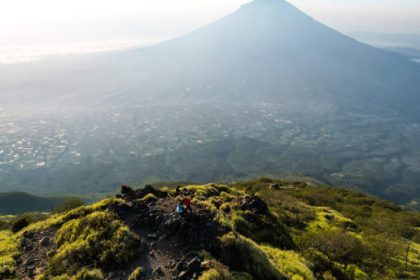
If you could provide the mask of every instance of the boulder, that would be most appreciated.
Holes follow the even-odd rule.
[[[197,257],[196,257],[187,263],[187,269],[190,274],[196,274],[200,272],[201,272],[201,259]]]
[[[38,241],[39,244],[44,247],[48,246],[50,243],[50,239],[48,237],[44,237]]]
[[[126,185],[121,185],[120,190],[120,192],[122,195],[126,195],[134,192],[134,190],[130,187]]]
[[[167,197],[167,193],[156,189],[152,186],[150,185],[146,185],[144,188],[136,190],[136,196],[139,198],[141,198],[147,195],[148,194],[152,194],[159,198],[163,198]]]
[[[271,191],[272,190],[280,190],[280,185],[276,183],[272,184],[270,186]]]
[[[188,271],[183,271],[179,273],[177,277],[178,280],[185,280],[189,278],[189,274]]]
[[[253,212],[257,214],[261,214],[263,215],[268,213],[268,208],[266,204],[262,199],[257,196],[253,195],[248,195],[243,198],[241,202],[241,206],[240,206],[242,210],[248,210]]]
[[[153,270],[152,275],[152,277],[161,276],[159,277],[164,276],[164,273],[161,267],[160,266],[158,267],[157,268]]]

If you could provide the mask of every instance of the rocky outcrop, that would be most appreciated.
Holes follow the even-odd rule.
[[[266,204],[262,199],[257,196],[253,195],[247,195],[242,199],[241,204],[241,210],[248,210],[254,212],[255,214],[259,214],[264,215],[268,213],[268,208]]]

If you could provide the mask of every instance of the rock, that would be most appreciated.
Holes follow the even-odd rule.
[[[325,217],[327,221],[333,221],[334,220],[334,216],[332,215],[326,214]]]
[[[138,197],[135,190],[128,186],[124,185],[122,185],[121,188],[120,192],[121,192],[123,199],[130,201],[134,200]]]
[[[263,214],[263,215],[268,213],[268,208],[266,204],[262,199],[257,196],[253,195],[247,195],[249,196],[245,196],[241,202],[241,209],[244,210],[249,210],[254,212],[257,214]]]
[[[34,264],[34,261],[31,259],[24,259],[22,263],[22,266],[30,266]]]
[[[343,224],[344,229],[346,230],[350,229],[350,230],[354,231],[358,230],[358,227],[354,222],[350,221],[345,221]]]
[[[116,214],[120,217],[124,217],[128,215],[131,211],[132,210],[130,206],[131,205],[129,205],[125,203],[120,203],[118,204],[114,204],[109,206],[109,210]]]
[[[120,190],[120,192],[122,195],[126,195],[134,192],[134,190],[130,187],[126,185],[121,185]]]
[[[135,193],[138,198],[142,198],[148,194],[152,194],[159,198],[164,198],[168,196],[168,194],[159,190],[154,189],[154,187],[150,185],[146,185],[143,189],[139,189],[135,191]]]
[[[35,233],[26,231],[23,233],[23,237],[27,238],[31,238],[35,235],[33,234]]]
[[[175,267],[175,271],[180,272],[184,271],[186,269],[187,265],[185,262],[180,262],[178,263],[177,263]]]
[[[164,273],[161,267],[160,266],[158,267],[157,268],[153,270],[152,275],[153,276],[164,276]]]
[[[40,245],[45,247],[49,245],[50,243],[50,239],[47,237],[43,237],[42,239],[37,242],[40,244]]]
[[[188,273],[187,271],[183,271],[179,273],[177,277],[177,279],[181,280],[185,280],[188,279],[189,274]]]
[[[166,219],[160,226],[161,228],[160,227],[161,232],[163,232],[169,237],[173,236],[179,232],[183,227],[185,223],[185,220],[179,214],[175,213],[169,215]]]
[[[30,265],[26,268],[29,270],[34,270],[35,268],[35,264],[31,264],[33,265]],[[32,261],[32,263],[33,263],[33,262]]]
[[[202,261],[200,265],[202,270],[208,270],[212,268],[212,263],[209,261]]]
[[[33,247],[31,246],[33,245],[28,244],[24,246],[23,245],[23,250],[24,252],[28,252],[31,251]]]
[[[146,191],[153,192],[155,190],[153,186],[151,185],[145,185],[144,190]]]
[[[276,183],[271,185],[270,184],[270,189],[273,190],[280,190],[280,185]]]
[[[158,238],[158,234],[154,233],[151,233],[147,235],[147,238],[152,239],[157,239]]]
[[[42,273],[43,272],[43,268],[41,267],[37,267],[35,270],[35,275],[38,275]]]
[[[201,259],[200,259],[197,257],[196,257],[191,260],[191,261],[187,263],[187,269],[190,274],[193,274],[201,272]]]

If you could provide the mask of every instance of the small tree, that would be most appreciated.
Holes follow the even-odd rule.
[[[357,264],[361,262],[365,256],[366,248],[361,240],[347,233],[340,231],[331,230],[324,232],[310,233],[304,236],[301,246],[307,247],[301,249],[307,249],[312,248],[321,253],[332,263],[337,262],[345,265],[345,269],[350,264]]]
[[[367,254],[364,261],[364,270],[370,275],[374,278],[385,274],[387,269],[391,267],[397,270],[400,265],[394,258],[401,255],[401,246],[395,242],[395,240],[389,236],[385,235],[377,235],[375,236],[371,236],[365,239],[367,246]]]
[[[14,234],[15,233],[26,227],[30,224],[30,221],[26,215],[22,215],[16,218],[16,219],[12,221],[11,226],[11,230]]]
[[[70,198],[66,200],[61,204],[59,205],[52,211],[57,214],[59,213],[63,213],[79,207],[84,205],[84,202],[79,198]]]

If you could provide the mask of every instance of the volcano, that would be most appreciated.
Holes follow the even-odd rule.
[[[145,98],[163,97],[180,101],[223,101],[234,102],[238,100],[242,102],[287,102],[328,104],[340,109],[358,110],[407,111],[420,96],[420,67],[403,56],[363,44],[316,21],[285,1],[279,0],[257,0],[243,6],[236,12],[185,36],[165,42],[151,48],[132,51],[120,55],[115,63],[123,61],[125,77],[131,77],[131,90],[113,97],[131,102]]]
[[[78,59],[62,73],[54,67],[48,68],[26,67],[23,72],[31,71],[28,76],[16,78],[14,68],[9,67],[1,79],[0,84],[8,87],[2,91],[25,92],[25,97],[18,102],[27,102],[31,99],[38,101],[44,96],[49,96],[47,100],[58,99],[67,102],[83,97],[84,103],[117,104],[125,105],[170,102],[201,102],[284,103],[326,105],[337,110],[394,113],[417,113],[420,94],[420,66],[399,54],[368,46],[338,32],[318,22],[283,0],[256,0],[241,7],[238,11],[187,35],[150,47],[110,54],[105,54],[89,59]],[[36,91],[38,85],[42,85],[42,90]],[[69,76],[74,80],[69,84]]]

